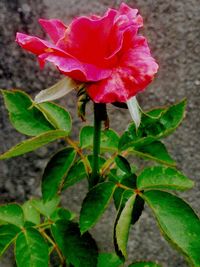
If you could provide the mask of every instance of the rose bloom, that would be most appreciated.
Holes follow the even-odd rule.
[[[97,103],[127,102],[140,91],[146,88],[153,78],[159,67],[151,55],[146,38],[137,33],[143,25],[143,19],[138,13],[138,9],[131,9],[127,4],[122,3],[119,10],[110,9],[101,17],[96,15],[92,15],[88,17],[84,16],[75,18],[68,27],[61,21],[57,19],[46,20],[42,18],[38,21],[51,38],[51,42],[32,36],[21,33],[17,33],[16,40],[19,45],[25,49],[37,55],[41,67],[43,67],[46,61],[53,63],[58,69],[63,74],[70,77],[76,81],[86,83],[86,89],[88,94],[93,101]]]

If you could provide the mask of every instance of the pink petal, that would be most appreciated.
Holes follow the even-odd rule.
[[[48,34],[55,44],[56,43],[57,43],[59,39],[60,39],[64,36],[65,30],[66,32],[67,27],[63,22],[57,19],[52,19],[48,20],[44,19],[39,19],[39,22],[44,29]]]
[[[155,60],[151,55],[146,39],[142,36],[137,36],[133,41],[134,43],[131,49],[127,50],[122,57],[120,61],[121,61],[121,66],[123,67],[130,68],[132,71],[135,78],[144,82],[150,79],[147,77],[153,77],[158,70],[158,65],[155,61]]]
[[[115,19],[115,22],[112,31],[109,43],[110,49],[110,54],[108,58],[112,57],[120,51],[124,42],[124,38],[128,31],[131,36],[135,36],[137,33],[139,28],[143,26],[143,21],[142,16],[138,15],[138,11],[139,10],[130,8],[129,6],[123,3],[122,3]]]
[[[136,9],[134,9],[128,6],[127,4],[123,3],[120,5],[119,12],[121,15],[125,15],[129,18],[130,22],[132,20],[136,23],[137,23],[139,27],[142,27],[143,25],[143,20],[141,16],[140,15],[136,15],[138,14],[138,10]]]
[[[21,33],[17,33],[16,38],[16,42],[23,48],[37,55],[44,53],[45,49],[46,49],[51,45],[47,43],[47,42],[36,37],[31,36]]]
[[[16,42],[23,48],[37,55],[38,55],[49,52],[56,52],[61,54],[63,55],[67,54],[62,50],[56,46],[47,41],[46,41],[34,36],[30,36],[22,33],[17,33],[16,36]]]
[[[113,70],[101,68],[94,65],[89,64],[85,63],[84,64],[72,57],[63,57],[50,53],[45,53],[47,54],[42,54],[39,58],[40,62],[46,61],[50,62],[56,65],[60,72],[77,80],[85,82],[94,81],[98,81],[106,78],[110,76]]]
[[[133,47],[124,53],[120,60],[120,67],[116,68],[113,72],[111,76],[105,80],[89,85],[87,91],[92,100],[96,102],[102,102],[106,103],[117,102],[127,102],[127,100],[134,96],[139,92],[146,88],[151,81],[153,80],[154,76],[158,69],[158,66],[154,59],[151,55],[145,38],[139,35],[135,40]]]
[[[97,82],[92,84],[88,86],[87,91],[88,94],[93,101],[97,103],[105,103],[122,102],[126,102],[128,98],[128,94],[126,86],[120,74],[117,71],[112,73],[112,76],[102,81]],[[123,73],[126,74],[128,73]]]
[[[99,18],[95,17],[94,19],[86,17],[80,17],[74,20],[70,25],[67,30],[64,38],[58,42],[58,46],[66,51],[70,54],[75,57],[79,60],[83,62],[87,62],[89,64],[94,64],[97,66],[104,66],[110,63],[104,60],[107,55],[109,47],[108,44],[109,38],[117,11],[110,9],[104,17]]]
[[[88,85],[87,91],[89,95],[94,102],[101,103],[123,102],[127,102],[127,100],[134,96],[140,91],[146,87],[148,83],[152,80],[152,77],[146,77],[145,81],[140,80],[142,79],[136,79],[139,77],[134,77],[132,70],[127,68],[128,69],[122,68],[124,69],[119,69],[112,73],[112,76],[102,81],[100,81],[89,86]]]

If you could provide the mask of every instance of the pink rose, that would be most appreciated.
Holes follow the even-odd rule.
[[[61,73],[74,79],[74,80],[86,83],[87,92],[94,102],[112,103],[113,102],[126,102],[146,87],[152,80],[158,69],[158,66],[151,54],[145,37],[138,34],[138,30],[143,26],[143,19],[138,13],[138,9],[131,9],[127,4],[122,3],[119,10],[109,9],[103,17],[93,15],[89,17],[79,17],[73,20],[71,24],[67,26],[59,20],[55,19],[48,20],[40,19],[39,22],[51,38],[52,42],[46,41],[39,38],[21,33],[17,33],[16,40],[21,47],[37,55],[41,67],[44,66],[45,61],[51,62],[58,68]]]

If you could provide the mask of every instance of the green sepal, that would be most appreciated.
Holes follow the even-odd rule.
[[[85,87],[81,87],[78,92],[77,95],[78,100],[77,103],[78,116],[84,121],[86,120],[85,116],[86,112],[86,107],[87,103],[91,100],[90,99],[87,93],[86,94],[86,90]]]

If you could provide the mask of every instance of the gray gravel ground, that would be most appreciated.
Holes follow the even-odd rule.
[[[200,92],[200,63],[199,59],[200,49],[200,9],[199,0],[156,0],[134,0],[126,2],[139,9],[144,18],[145,25],[144,32],[148,36],[151,48],[160,65],[159,73],[155,81],[139,98],[142,107],[147,108],[157,105],[170,104],[184,97],[188,99],[187,115],[184,122],[175,134],[166,140],[169,150],[177,161],[179,167],[187,175],[196,181],[196,185],[194,189],[182,195],[187,199],[200,216],[200,155],[199,151],[200,145]],[[34,56],[27,53],[17,46],[14,41],[16,30],[45,37],[36,20],[41,17],[51,18],[56,17],[68,22],[75,16],[91,13],[101,13],[109,6],[119,5],[120,1],[64,0],[0,0],[0,88],[21,88],[33,95],[40,90],[52,84],[59,78],[59,74],[51,66],[47,66],[44,71],[40,71]],[[0,162],[0,202],[17,201],[21,202],[40,193],[39,188],[41,173],[51,153],[61,144],[54,144],[18,158]],[[153,218],[147,207],[139,222],[131,231],[129,243],[129,250],[130,260],[137,259],[156,260],[166,267],[186,267],[183,259],[174,251],[168,245],[160,236]],[[101,250],[112,251],[112,227],[115,214],[114,208],[111,206],[92,232],[97,239]],[[3,152],[24,138],[14,130],[8,121],[7,115],[0,97],[0,126],[1,130],[0,141],[0,151]],[[80,208],[80,201],[84,196],[86,191],[84,182],[76,188],[69,189],[63,199],[66,206],[78,212]],[[121,132],[130,120],[129,114],[125,111],[109,108],[111,120],[111,126]],[[74,136],[77,136],[77,130],[81,125],[75,113],[75,96],[73,95],[61,101],[74,115]],[[9,253],[0,261],[0,267],[14,267],[12,258]]]

